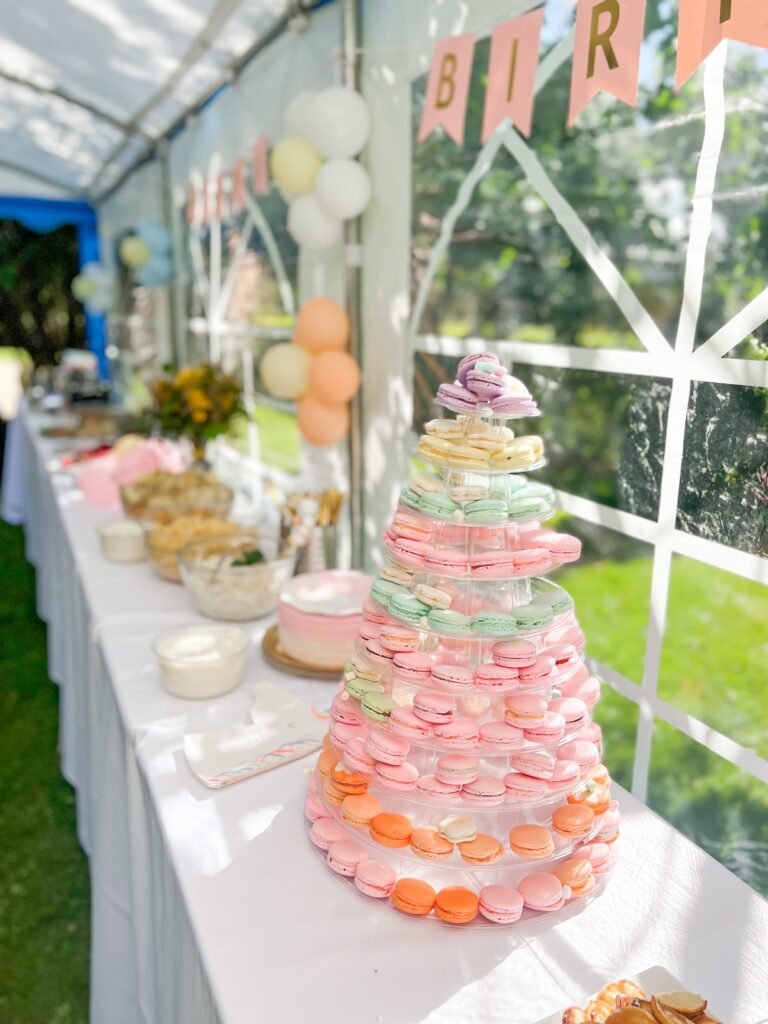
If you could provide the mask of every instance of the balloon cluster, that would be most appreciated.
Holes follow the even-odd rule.
[[[260,363],[261,381],[267,392],[275,397],[297,401],[298,423],[301,434],[310,443],[320,447],[334,444],[346,437],[350,422],[348,403],[357,392],[360,382],[360,370],[354,358],[345,350],[349,336],[349,320],[345,311],[332,299],[316,298],[306,303],[299,312],[292,342],[281,343],[268,349]]]
[[[89,262],[83,265],[79,274],[74,278],[71,286],[74,297],[84,305],[87,312],[94,314],[104,314],[112,307],[114,300],[114,282],[112,273],[103,265],[97,262]]]
[[[328,249],[342,239],[342,221],[357,218],[368,206],[371,195],[370,179],[366,170],[355,158],[365,146],[370,133],[370,117],[366,101],[354,90],[338,86],[313,94],[305,92],[299,93],[288,106],[284,120],[288,135],[273,148],[270,158],[272,175],[289,202],[288,231],[299,246],[316,250]]]
[[[171,255],[171,238],[167,230],[158,222],[147,218],[138,222],[130,233],[120,242],[119,249],[120,260],[127,267],[137,271],[137,279],[140,284],[149,287],[164,286],[173,276],[174,270]]]

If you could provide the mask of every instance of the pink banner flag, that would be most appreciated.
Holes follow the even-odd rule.
[[[261,135],[252,148],[252,165],[251,172],[253,193],[257,195],[269,193],[270,189],[268,158],[268,141],[266,135]]]
[[[600,91],[605,91],[631,106],[636,106],[637,100],[639,66],[644,27],[646,0],[578,0],[568,126],[572,125],[581,112]]]
[[[471,33],[442,39],[436,44],[429,74],[425,101],[418,138],[421,143],[438,127],[442,127],[458,146],[462,146],[464,141],[465,120],[472,67],[475,39]]]
[[[235,161],[232,168],[231,177],[232,186],[230,200],[233,214],[239,213],[245,207],[246,195],[245,162],[244,157],[238,157]]]
[[[538,65],[540,35],[544,17],[544,9],[540,8],[527,14],[499,25],[492,31],[488,69],[488,81],[485,103],[482,133],[483,143],[490,137],[502,121],[509,118],[522,134],[530,136],[533,111],[535,78]]]
[[[216,189],[216,210],[217,218],[221,221],[228,219],[229,213],[229,190],[230,184],[228,176],[224,171],[218,174]]]
[[[768,48],[768,5],[765,0],[680,0],[676,85],[678,89],[685,83],[723,39],[731,39],[764,48]]]

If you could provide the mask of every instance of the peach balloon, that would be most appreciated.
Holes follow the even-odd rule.
[[[309,374],[309,391],[317,399],[328,404],[348,402],[356,393],[360,384],[360,370],[354,358],[347,352],[329,350],[312,357]]]
[[[348,315],[344,309],[332,299],[324,298],[316,298],[305,303],[300,310],[295,324],[294,342],[313,353],[317,353],[329,349],[339,350],[344,349],[348,341],[350,328]]]
[[[318,401],[311,393],[297,402],[298,414],[298,425],[304,439],[310,443],[320,447],[332,445],[342,440],[348,433],[350,422],[349,408],[344,404],[328,405]]]

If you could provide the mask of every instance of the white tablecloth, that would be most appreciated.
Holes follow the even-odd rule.
[[[708,993],[713,1010],[731,1024],[754,1024],[768,1017],[768,905],[745,885],[627,794],[620,794],[624,815],[621,860],[605,895],[581,915],[525,939],[514,930],[460,932],[429,922],[411,921],[361,898],[329,873],[309,848],[302,816],[307,762],[299,762],[214,793],[191,775],[182,752],[183,733],[227,727],[248,720],[248,684],[270,678],[314,704],[328,703],[333,685],[279,675],[262,661],[257,644],[265,625],[255,623],[247,683],[216,702],[185,702],[161,689],[150,644],[161,629],[197,620],[183,590],[154,576],[148,565],[111,566],[100,557],[95,526],[118,515],[86,506],[69,478],[46,471],[53,446],[36,436],[40,421],[26,412],[14,431],[23,471],[23,501],[15,500],[26,522],[28,552],[38,572],[38,605],[49,626],[49,669],[62,688],[60,748],[63,772],[76,788],[79,836],[91,859],[93,932],[91,1018],[94,1024],[248,1024],[261,1021],[408,1024],[527,1024],[595,990],[606,981],[661,963],[687,986]]]

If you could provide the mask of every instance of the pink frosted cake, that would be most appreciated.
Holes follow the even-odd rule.
[[[288,581],[281,593],[278,606],[279,643],[285,652],[295,660],[307,665],[328,670],[341,669],[346,659],[352,655],[355,641],[362,621],[362,608],[374,580],[361,572],[329,570],[324,572],[301,574]]]

